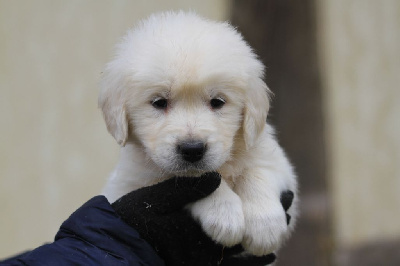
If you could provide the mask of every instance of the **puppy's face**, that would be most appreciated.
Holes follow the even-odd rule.
[[[148,157],[165,172],[177,175],[197,175],[207,171],[217,170],[222,164],[230,158],[236,135],[242,124],[243,96],[240,90],[229,88],[215,80],[211,84],[203,83],[171,85],[171,87],[145,88],[143,92],[127,99],[127,114],[134,138],[143,146]]]
[[[262,80],[263,66],[237,32],[229,24],[207,21],[193,14],[175,13],[157,14],[143,22],[140,27],[128,33],[117,47],[116,57],[108,65],[104,72],[99,100],[108,129],[121,146],[130,141],[139,144],[149,158],[166,174],[181,175],[197,175],[207,171],[216,170],[234,154],[242,151],[234,149],[240,141],[245,150],[250,148],[256,141],[265,124],[269,104],[267,94],[268,88]]]

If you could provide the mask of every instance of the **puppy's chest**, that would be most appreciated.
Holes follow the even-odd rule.
[[[224,180],[226,181],[230,188],[234,188],[238,180],[243,177],[244,173],[245,172],[243,167],[239,167],[243,165],[224,164],[218,171],[221,175]]]

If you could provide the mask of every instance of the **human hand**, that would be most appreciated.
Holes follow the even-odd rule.
[[[246,265],[266,265],[271,263],[276,259],[274,254],[259,257],[253,256],[242,256],[243,249],[239,246],[228,248],[216,243],[203,232],[200,226],[189,214],[184,207],[188,204],[196,201],[209,195],[218,188],[222,177],[217,173],[208,173],[198,178],[188,177],[176,177],[150,187],[142,188],[127,194],[112,204],[117,214],[128,224],[136,229],[139,233],[157,252],[167,265],[221,265],[225,266]],[[285,196],[282,203],[284,207],[289,204]]]

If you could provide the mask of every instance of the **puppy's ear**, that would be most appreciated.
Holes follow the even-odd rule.
[[[250,81],[247,90],[247,96],[244,109],[243,128],[245,144],[248,149],[254,145],[257,139],[265,127],[267,115],[269,108],[269,100],[268,93],[270,92],[266,84],[259,77]]]
[[[124,88],[122,80],[115,77],[111,78],[112,77],[111,73],[104,73],[102,78],[101,85],[101,89],[98,101],[100,109],[101,108],[106,125],[109,132],[116,140],[119,145],[125,146],[126,142],[128,138],[128,122],[125,104],[124,100],[125,98]]]

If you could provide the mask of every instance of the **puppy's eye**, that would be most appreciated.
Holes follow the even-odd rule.
[[[164,98],[159,97],[159,98],[154,99],[151,103],[154,108],[159,109],[166,109],[168,106],[168,100]]]
[[[225,104],[225,100],[223,98],[219,97],[217,98],[211,99],[210,104],[213,109],[218,109],[223,108],[221,107]]]

